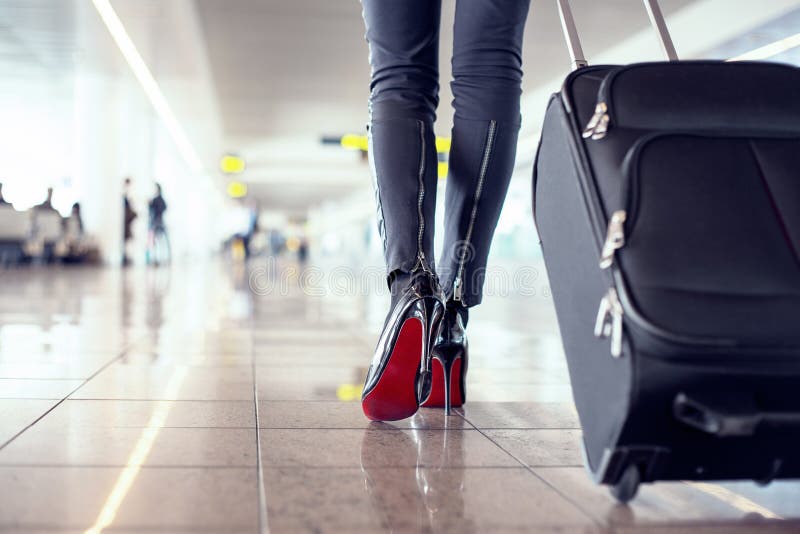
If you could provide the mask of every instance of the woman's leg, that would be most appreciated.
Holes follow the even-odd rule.
[[[438,99],[438,44],[441,5],[439,0],[362,0],[372,70],[369,135],[369,157],[376,190],[379,230],[383,239],[386,267],[392,281],[420,268],[434,271],[433,231],[437,175],[437,157],[433,127]]]
[[[446,296],[468,307],[481,303],[488,253],[513,170],[520,122],[521,70],[521,55],[523,32],[530,0],[457,0],[454,31],[453,74],[452,90],[455,113],[449,164],[449,174],[446,186],[445,241],[440,271]]]

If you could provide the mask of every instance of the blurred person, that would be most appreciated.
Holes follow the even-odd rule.
[[[39,261],[46,263],[51,263],[56,260],[60,252],[58,245],[63,241],[65,220],[55,208],[52,203],[54,188],[48,186],[45,200],[41,203],[34,206],[31,211],[31,231],[29,240],[25,244],[26,254]]]
[[[81,207],[79,202],[75,202],[72,207],[70,215],[67,219],[66,223],[67,227],[67,233],[78,237],[82,237],[84,233],[84,229],[81,212]]]
[[[254,201],[247,202],[247,230],[241,237],[244,249],[245,259],[249,259],[252,253],[251,246],[251,242],[253,238],[258,230],[258,226],[259,212],[257,203]]]
[[[445,203],[445,244],[439,268],[434,263],[433,242],[437,184],[437,156],[434,131],[439,86],[438,65],[441,0],[362,0],[371,67],[369,153],[378,203],[378,226],[382,237],[392,303],[366,379],[361,403],[366,417],[375,420],[394,420],[412,416],[420,406],[444,407],[446,412],[464,403],[467,360],[466,328],[469,307],[480,304],[488,253],[513,170],[520,122],[522,38],[530,0],[458,0],[453,30],[452,85],[454,116]]]
[[[156,182],[155,187],[156,194],[150,201],[148,205],[149,223],[147,258],[147,262],[158,266],[162,261],[170,262],[170,246],[167,232],[164,220],[164,215],[167,209],[167,204],[163,197],[161,185]]]
[[[80,204],[76,201],[72,206],[70,214],[64,221],[63,226],[64,230],[63,235],[63,245],[67,250],[67,255],[71,249],[72,250],[79,247],[80,242],[84,234],[84,229],[82,220]]]
[[[250,256],[251,252],[251,242],[254,236],[258,233],[260,229],[259,224],[259,207],[257,202],[253,201],[250,206],[250,223],[248,237],[247,248],[246,252],[248,257]]]
[[[272,229],[269,233],[269,243],[270,253],[273,257],[277,257],[282,251],[286,240],[279,229]]]
[[[303,266],[307,263],[308,257],[308,240],[304,235],[300,240],[298,248],[297,253],[298,262]]]
[[[132,229],[134,220],[139,216],[134,209],[130,197],[131,177],[126,177],[124,181],[123,190],[123,208],[124,212],[123,219],[123,242],[122,265],[127,266],[131,264],[129,252],[130,242],[133,237],[133,233]]]
[[[15,264],[22,262],[25,257],[24,249],[25,245],[25,240],[29,237],[28,218],[23,214],[14,211],[11,204],[4,198],[2,190],[2,183],[0,183],[0,209],[2,217],[2,222],[0,222],[0,266]]]
[[[85,242],[84,229],[81,213],[81,208],[79,203],[75,202],[72,207],[70,216],[66,218],[64,226],[65,228],[62,246],[63,250],[59,255],[65,263],[80,263],[84,262],[89,248]]]
[[[240,199],[230,211],[228,215],[228,222],[230,226],[230,232],[231,236],[226,244],[230,249],[231,257],[237,261],[246,260],[250,257],[251,253],[250,243],[257,229],[257,220],[258,216],[253,203],[244,201]]]
[[[47,190],[46,198],[43,202],[39,204],[34,206],[33,209],[43,211],[56,211],[52,204],[52,198],[54,190],[53,187],[48,187]]]

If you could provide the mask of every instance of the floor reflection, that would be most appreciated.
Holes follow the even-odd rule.
[[[93,526],[108,532],[282,532],[553,532],[592,534],[680,534],[800,533],[800,483],[787,480],[762,489],[750,483],[646,485],[630,507],[619,507],[604,488],[596,487],[580,465],[580,435],[551,301],[541,297],[488,298],[472,316],[468,404],[447,419],[440,410],[422,409],[412,418],[390,424],[368,423],[360,409],[360,389],[386,306],[387,295],[310,295],[293,276],[264,294],[253,290],[253,266],[200,262],[166,269],[37,269],[3,272],[0,301],[0,532],[82,532]]]
[[[416,428],[403,432],[387,431],[388,424],[380,423],[371,423],[364,433],[361,445],[361,466],[365,481],[365,489],[369,496],[374,510],[388,521],[390,528],[399,508],[407,515],[404,521],[416,519],[415,529],[425,532],[444,531],[456,528],[460,532],[473,532],[477,526],[465,515],[464,494],[464,470],[465,460],[463,439],[452,439],[455,430],[444,429],[431,432]],[[386,468],[386,439],[391,440],[393,449],[399,457],[416,459],[413,468],[401,471]],[[416,423],[423,427],[427,426],[423,415],[416,418]]]
[[[165,425],[174,400],[178,398],[178,393],[186,377],[187,371],[186,367],[178,367],[172,372],[167,385],[165,396],[168,400],[157,402],[151,416],[136,442],[124,468],[119,475],[104,503],[93,526],[86,530],[84,534],[99,534],[105,529],[112,525],[131,488],[134,484],[140,471],[145,464],[152,448],[161,430]]]

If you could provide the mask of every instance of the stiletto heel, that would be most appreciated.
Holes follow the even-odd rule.
[[[451,374],[452,368],[452,361],[449,362],[446,360],[442,362],[444,381],[444,408],[446,417],[451,415],[451,390],[452,378]]]
[[[403,292],[390,312],[375,351],[371,365],[368,371],[362,395],[362,408],[368,419],[380,421],[404,419],[414,414],[419,406],[419,393],[430,380],[429,366],[432,343],[430,332],[437,331],[444,307],[437,279],[432,273],[421,271],[414,273],[408,286]]]
[[[427,407],[436,406],[442,406],[445,410],[445,415],[451,415],[451,409],[454,403],[454,396],[458,406],[463,405],[463,400],[461,382],[461,364],[463,356],[461,350],[452,350],[452,347],[445,348],[441,347],[437,347],[437,352],[432,356],[432,360],[438,363],[442,373],[442,380],[443,388],[441,391],[442,399],[436,400],[437,392],[432,392],[431,397],[427,399],[423,405]],[[458,385],[454,388],[454,379],[458,381]],[[438,372],[436,376],[438,379]]]

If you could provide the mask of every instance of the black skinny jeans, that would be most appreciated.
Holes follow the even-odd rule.
[[[521,46],[530,0],[456,0],[452,65],[454,117],[445,202],[445,243],[438,271],[446,295],[470,307],[481,302],[488,253],[514,167],[520,119],[521,71]],[[408,273],[419,268],[434,270],[433,237],[437,179],[437,156],[433,126],[438,102],[438,53],[441,0],[361,0],[372,69],[369,136],[371,168],[376,187],[379,230],[383,239],[388,274]]]

